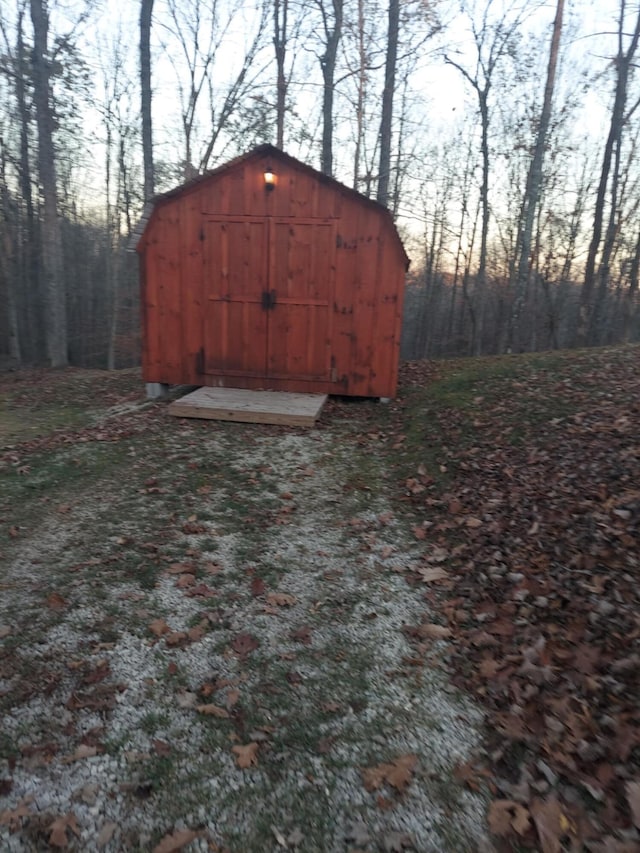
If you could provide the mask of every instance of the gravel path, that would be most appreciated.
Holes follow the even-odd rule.
[[[147,438],[137,436],[114,443],[65,446],[31,460],[26,473],[11,472],[18,510],[0,568],[0,850],[57,850],[382,851],[472,851],[486,848],[483,799],[462,788],[452,772],[480,746],[481,712],[449,687],[437,664],[441,643],[426,640],[418,660],[402,629],[431,621],[420,589],[409,587],[402,575],[419,557],[416,543],[384,499],[384,471],[345,435],[328,430],[305,433],[178,423]]]

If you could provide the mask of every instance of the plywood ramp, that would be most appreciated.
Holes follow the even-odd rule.
[[[169,413],[178,417],[188,417],[242,422],[297,426],[313,426],[327,399],[327,395],[266,391],[259,391],[225,388],[202,387],[173,402],[169,407]]]

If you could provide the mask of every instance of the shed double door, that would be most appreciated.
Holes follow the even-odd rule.
[[[331,303],[335,273],[335,226],[331,220],[238,217],[221,219],[207,218],[203,230],[205,333],[204,364],[206,373],[216,375],[261,377],[277,379],[329,380],[331,371]]]

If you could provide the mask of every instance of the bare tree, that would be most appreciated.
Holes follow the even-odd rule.
[[[475,68],[470,71],[457,59],[445,54],[445,62],[458,70],[476,93],[480,117],[481,133],[481,181],[480,190],[481,212],[481,226],[479,256],[476,278],[476,288],[482,293],[486,283],[488,237],[490,220],[490,149],[489,142],[490,120],[490,99],[496,71],[504,57],[508,55],[513,45],[514,38],[522,22],[523,13],[517,9],[510,19],[506,16],[495,22],[490,21],[490,16],[493,0],[487,0],[478,25],[472,14],[470,19],[475,51]],[[479,352],[482,335],[482,312],[476,326],[475,352]]]
[[[284,145],[284,128],[287,92],[287,79],[285,71],[286,54],[288,39],[288,22],[289,0],[273,0],[273,16],[274,34],[273,41],[275,52],[277,72],[276,91],[276,146],[282,149]]]
[[[389,0],[387,44],[380,130],[379,172],[377,194],[377,201],[385,206],[388,204],[391,163],[393,105],[395,89],[395,82],[398,48],[400,13],[400,0]]]
[[[557,64],[563,22],[564,0],[557,0],[556,12],[553,26],[543,103],[537,130],[533,154],[528,171],[517,243],[516,244],[516,258],[517,268],[515,282],[515,293],[511,315],[509,321],[507,347],[511,350],[514,334],[518,335],[520,319],[528,278],[533,230],[542,188],[544,157],[551,116]]]
[[[605,247],[601,260],[600,274],[604,290],[607,286],[613,225],[616,214],[619,173],[618,168],[623,132],[628,117],[625,113],[629,78],[640,35],[640,7],[628,44],[625,48],[625,24],[626,0],[620,0],[617,38],[618,48],[614,63],[616,74],[614,97],[608,133],[605,145],[595,205],[593,227],[587,258],[583,285],[581,293],[581,309],[576,341],[580,345],[586,345],[594,339],[599,317],[594,298],[596,289],[596,263],[602,240],[607,188],[610,192],[610,210],[609,223],[605,237]],[[612,162],[617,164],[610,184]]]
[[[63,271],[62,238],[58,210],[56,161],[53,137],[54,120],[50,80],[50,68],[48,58],[48,40],[49,20],[46,0],[31,0],[30,7],[34,36],[32,59],[34,98],[38,131],[38,169],[42,198],[41,232],[42,236],[42,273],[47,309],[46,320],[47,354],[51,366],[60,367],[68,364],[67,337],[66,297]]]
[[[343,18],[343,0],[331,0],[330,5],[327,0],[314,0],[321,14],[324,34],[324,52],[320,58],[320,62],[323,78],[323,104],[322,108],[323,124],[321,156],[321,171],[328,175],[333,176],[333,137],[334,133],[333,112],[335,81],[335,73],[338,49],[342,32]]]
[[[141,0],[140,17],[140,78],[143,156],[144,162],[144,200],[150,199],[154,194],[154,167],[152,121],[152,101],[150,39],[154,0]]]

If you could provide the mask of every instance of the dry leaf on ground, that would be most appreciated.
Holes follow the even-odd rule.
[[[223,719],[229,718],[229,714],[227,710],[213,704],[201,704],[196,706],[196,711],[201,714],[208,716],[212,716]]]
[[[630,782],[632,781],[626,783],[626,794],[631,812],[633,823],[640,830],[640,782]]]
[[[365,787],[368,791],[378,790],[385,782],[400,791],[404,791],[411,781],[414,768],[417,762],[417,756],[413,754],[406,754],[389,763],[383,763],[375,767],[362,769],[362,774]]]
[[[237,745],[232,748],[232,752],[235,754],[238,767],[245,769],[258,764],[257,758],[258,742],[252,742],[245,745]]]
[[[269,593],[267,596],[267,603],[271,605],[283,607],[284,606],[292,606],[296,603],[297,599],[292,595],[284,593],[279,593]]]
[[[67,847],[69,840],[67,833],[67,829],[71,830],[79,838],[81,833],[75,814],[72,812],[68,814],[55,819],[49,828],[49,844],[54,847],[63,848]]]
[[[232,649],[243,658],[247,656],[252,651],[259,647],[259,641],[253,635],[246,633],[241,633],[234,637],[231,643]]]
[[[528,831],[529,825],[529,813],[527,809],[519,803],[509,800],[495,800],[490,804],[488,815],[488,821],[491,832],[497,835],[502,836],[510,834],[513,829],[517,834],[523,835]]]
[[[158,845],[153,849],[153,853],[177,853],[198,837],[198,833],[192,830],[179,830],[169,834],[162,839]]]

